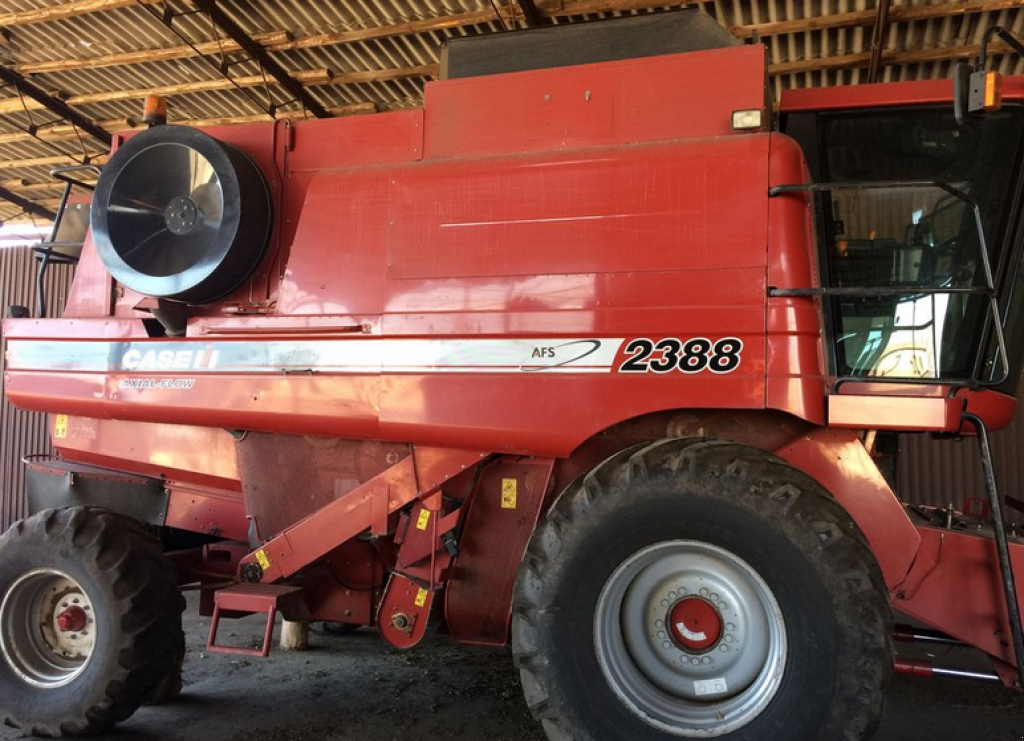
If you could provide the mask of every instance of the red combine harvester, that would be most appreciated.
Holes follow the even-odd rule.
[[[909,635],[974,646],[990,656],[994,671],[973,676],[1019,685],[1024,653],[1014,571],[1024,574],[1024,541],[1008,534],[986,434],[1012,420],[1024,356],[1021,202],[1024,82],[969,67],[956,80],[795,91],[784,96],[776,119],[767,95],[765,48],[703,38],[696,51],[481,75],[452,48],[448,79],[427,85],[423,109],[361,117],[196,130],[163,124],[119,139],[93,195],[91,221],[64,317],[7,319],[4,391],[16,406],[51,413],[57,458],[28,461],[30,516],[0,538],[0,717],[35,734],[90,733],[126,718],[181,666],[181,585],[200,586],[211,651],[243,652],[217,636],[221,618],[266,614],[266,656],[278,612],[290,620],[373,626],[390,646],[410,649],[439,626],[458,642],[513,647],[529,705],[551,739],[865,740],[878,725],[891,672],[958,673],[895,658],[893,608],[928,626]],[[985,519],[900,504],[886,474],[894,431],[975,436],[982,447],[990,506]]]

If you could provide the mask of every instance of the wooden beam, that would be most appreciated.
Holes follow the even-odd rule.
[[[768,71],[772,76],[841,69],[867,68],[870,62],[870,52],[857,53],[771,64]],[[952,47],[943,47],[895,52],[891,50],[884,51],[881,58],[881,65],[891,65],[912,64],[976,58],[980,51],[980,44]],[[990,47],[990,54],[995,55],[1013,52],[1006,44],[994,43]]]
[[[870,59],[870,52],[856,53],[777,63],[769,64],[769,72],[772,76],[839,69],[863,68],[868,66]],[[883,55],[883,63],[887,62],[885,55]]]
[[[345,85],[388,81],[413,77],[437,77],[439,73],[439,64],[434,64],[423,65],[387,70],[373,70],[354,72],[340,73],[331,77],[328,84]]]
[[[1021,0],[960,0],[959,2],[931,5],[904,5],[896,6],[891,10],[896,11],[896,19],[902,22],[906,22],[970,14],[982,12],[996,12],[1004,10],[1021,8]]]
[[[73,0],[62,4],[28,10],[0,13],[0,26],[6,27],[61,20],[91,13],[121,8],[141,4],[155,4],[163,0]]]
[[[228,125],[272,121],[268,113],[250,115],[184,120],[171,120],[174,124],[198,127]],[[43,166],[53,164],[63,164],[79,161],[70,156],[64,157],[57,156],[16,160],[0,161],[0,168]],[[79,137],[71,126],[59,124],[41,128],[37,132],[37,138],[50,142],[75,140]],[[376,112],[377,108],[375,103],[368,102],[329,107],[333,116],[361,115]],[[0,145],[13,143],[32,142],[36,138],[25,132],[0,133]],[[102,127],[112,133],[139,128],[124,120],[100,121]],[[278,110],[276,118],[281,119],[300,119],[305,117],[301,110]],[[92,155],[92,160],[95,161],[98,154]]]
[[[236,87],[247,88],[261,87],[265,84],[275,84],[274,80],[257,75],[228,79],[220,78],[147,88],[116,90],[72,96],[64,100],[67,105],[76,106],[131,100],[142,100],[149,94],[168,96],[232,89]],[[311,86],[357,84],[426,76],[437,76],[437,65],[422,65],[395,69],[373,70],[332,75],[327,69],[316,69],[293,72],[292,75],[304,85]],[[26,107],[31,110],[43,107],[33,101],[12,98],[0,99],[0,114],[20,112]]]
[[[313,48],[400,36],[441,31],[492,22],[498,19],[498,14],[492,10],[441,16],[382,26],[308,36],[268,47],[270,51],[282,51],[298,49]]]
[[[873,10],[855,11],[836,14],[754,24],[735,27],[731,30],[734,35],[742,39],[749,39],[755,36],[762,37],[843,27],[850,27],[867,26],[874,22],[876,14]]]
[[[738,26],[730,30],[739,38],[749,39],[756,35],[761,37],[829,29],[862,27],[871,26],[875,21],[877,14],[875,9],[866,10]],[[964,15],[983,12],[992,12],[1021,7],[1021,0],[969,0],[924,6],[912,6],[900,5],[891,7],[889,11],[889,23],[907,22]]]
[[[58,60],[17,65],[15,69],[23,75],[96,69],[113,66],[125,66],[160,61],[171,61],[205,55],[227,54],[239,52],[242,48],[229,38],[219,42],[215,41],[196,43],[194,47],[186,45],[119,53],[79,59]],[[287,43],[291,37],[286,31],[275,31],[269,33],[254,35],[252,39],[265,46]]]
[[[885,38],[890,18],[890,12],[891,0],[877,0],[876,18],[872,31],[871,51],[868,70],[867,83],[875,83],[879,81],[881,70],[881,59],[885,44]]]
[[[173,124],[197,127],[236,125],[249,123],[268,122],[274,119],[268,114],[259,114],[190,120],[172,121]],[[328,110],[334,117],[369,114],[377,111],[376,103],[371,102],[329,107]],[[276,120],[292,120],[305,118],[302,110],[278,110]]]
[[[69,156],[55,156],[49,157],[28,158],[9,160],[0,159],[0,170],[55,166],[77,164],[78,160]]]
[[[23,185],[16,185],[8,189],[26,197],[45,193],[50,195],[58,194],[64,190],[65,183],[55,180],[50,183],[43,182],[39,183],[27,183]],[[0,180],[0,187],[8,187],[2,185],[4,184]]]

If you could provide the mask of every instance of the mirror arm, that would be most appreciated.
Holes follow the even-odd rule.
[[[987,29],[983,37],[978,62],[974,71],[984,71],[986,67],[988,54],[988,47],[995,36],[997,36],[1019,54],[1024,57],[1024,45],[1017,38],[1002,27],[997,25]]]

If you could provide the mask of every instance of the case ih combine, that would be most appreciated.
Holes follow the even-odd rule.
[[[127,717],[177,670],[183,649],[180,586],[200,585],[211,650],[234,651],[217,632],[222,617],[267,615],[266,655],[276,616],[374,627],[389,645],[409,649],[439,627],[459,642],[513,647],[528,703],[551,739],[867,739],[876,729],[891,672],[954,672],[894,658],[892,609],[931,627],[917,635],[977,647],[992,659],[992,677],[1014,686],[1024,665],[1015,573],[1024,573],[1024,543],[1007,534],[986,435],[1011,420],[1024,352],[1020,211],[1024,79],[1000,79],[979,66],[949,80],[788,92],[775,119],[767,95],[764,47],[732,45],[684,14],[694,51],[512,72],[465,76],[452,56],[449,79],[427,85],[424,109],[347,119],[199,130],[163,125],[121,139],[93,194],[91,224],[63,318],[7,319],[5,393],[19,407],[51,413],[58,459],[28,461],[31,515],[0,538],[0,717],[35,734],[92,733]],[[978,436],[992,505],[987,520],[902,506],[881,468],[881,441],[895,430]]]

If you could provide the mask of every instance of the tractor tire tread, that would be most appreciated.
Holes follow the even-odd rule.
[[[26,722],[18,718],[17,709],[6,709],[2,719],[5,724],[39,736],[92,735],[128,718],[154,693],[173,667],[174,657],[184,650],[184,635],[180,623],[186,602],[177,588],[174,568],[162,553],[158,540],[133,519],[113,512],[96,508],[72,507],[44,510],[17,524],[0,537],[0,554],[21,539],[41,537],[55,544],[62,544],[91,556],[116,605],[113,614],[121,616],[117,635],[122,643],[112,648],[117,658],[115,670],[103,678],[103,700],[52,723]]]
[[[891,672],[892,640],[892,617],[883,576],[865,536],[843,507],[818,483],[778,457],[758,449],[726,441],[703,438],[671,438],[626,449],[610,457],[568,486],[557,498],[539,524],[525,554],[516,583],[513,604],[512,646],[514,659],[524,685],[527,704],[535,719],[541,722],[551,741],[593,741],[583,729],[570,728],[561,707],[565,701],[553,677],[547,676],[544,647],[535,625],[548,603],[546,579],[568,538],[577,532],[603,500],[628,496],[631,483],[684,475],[718,476],[725,484],[732,480],[745,484],[732,489],[736,499],[749,501],[752,497],[777,503],[772,516],[794,522],[816,534],[831,566],[822,570],[835,582],[833,589],[846,609],[858,619],[848,627],[871,625],[873,630],[856,629],[860,642],[842,659],[858,668],[838,677],[832,725],[821,730],[821,737],[855,741],[871,738],[881,721]]]

